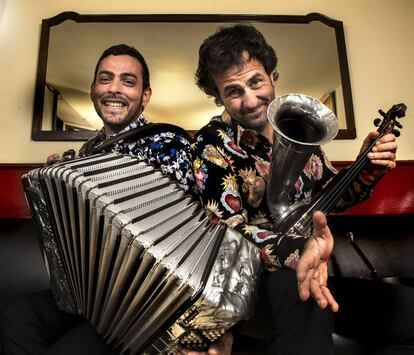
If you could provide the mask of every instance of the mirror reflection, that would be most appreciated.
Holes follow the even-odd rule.
[[[202,42],[220,26],[228,24],[224,16],[209,17],[192,19],[191,15],[177,15],[177,20],[170,16],[166,22],[159,17],[141,18],[131,22],[96,21],[96,16],[89,21],[80,21],[84,15],[65,13],[43,22],[43,29],[49,36],[48,41],[42,38],[35,106],[33,139],[46,140],[81,140],[93,135],[95,130],[101,128],[102,124],[94,109],[89,97],[90,87],[96,62],[103,50],[114,44],[123,43],[134,46],[144,55],[151,73],[150,81],[153,93],[150,104],[145,111],[146,118],[154,122],[166,122],[176,124],[190,131],[196,131],[208,122],[211,117],[222,112],[222,108],[215,105],[213,99],[209,98],[197,88],[194,82],[194,73],[197,66],[198,50]],[[344,47],[338,46],[338,24],[343,25],[315,13],[316,18],[324,21],[310,20],[312,15],[297,17],[310,23],[278,22],[275,16],[248,17],[232,18],[233,22],[248,21],[257,27],[276,51],[279,58],[278,70],[280,75],[276,85],[276,95],[297,92],[313,96],[328,105],[338,116],[340,133],[338,138],[354,138],[353,110],[349,81],[343,38],[339,42]],[[335,26],[326,25],[330,20]]]

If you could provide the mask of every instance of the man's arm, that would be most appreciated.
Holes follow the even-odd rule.
[[[397,145],[394,134],[388,134],[378,140],[378,141],[369,154],[368,152],[368,158],[370,159],[370,163],[367,169],[367,173],[366,178],[369,182],[374,183],[377,181],[389,171],[396,167],[396,157]],[[361,153],[378,137],[379,133],[376,131],[370,133],[365,139],[361,148],[360,153]]]
[[[323,309],[329,307],[333,312],[337,311],[339,307],[328,288],[327,289],[328,268],[327,264],[333,249],[334,242],[333,237],[328,226],[325,215],[321,212],[315,212],[313,216],[313,224],[314,228],[313,233],[306,244],[304,250],[296,268],[296,273],[298,281],[299,296],[303,301],[307,300],[310,296],[318,303],[319,307]]]
[[[54,154],[53,154],[47,157],[46,166],[49,166],[54,164],[58,161],[60,160],[60,155],[56,153]]]
[[[191,161],[190,150],[191,141],[190,143],[187,138],[172,132],[167,132],[154,136],[154,140],[147,148],[148,160],[159,168],[181,187],[186,191],[192,192],[194,184],[194,179]]]
[[[335,212],[340,212],[365,200],[370,196],[372,191],[376,184],[385,174],[396,166],[396,158],[397,144],[395,141],[395,136],[392,134],[387,134],[379,140],[368,154],[369,163],[366,169],[362,170],[357,179],[350,187],[338,202],[335,208]],[[364,152],[378,136],[379,132],[373,130],[365,139],[360,150],[360,155]]]

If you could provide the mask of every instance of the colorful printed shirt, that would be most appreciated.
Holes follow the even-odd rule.
[[[246,129],[234,123],[225,123],[220,116],[212,118],[209,124],[202,128],[195,136],[195,142],[192,146],[193,165],[196,187],[200,194],[205,208],[211,215],[213,220],[221,220],[244,235],[244,237],[261,247],[262,258],[269,270],[285,267],[295,268],[308,237],[290,234],[286,235],[272,231],[272,218],[265,199],[266,187],[269,174],[272,145],[266,138],[255,131]],[[301,201],[310,201],[312,194],[323,189],[324,185],[337,173],[321,149],[317,149],[311,156],[295,185],[290,196],[290,203]],[[342,208],[358,202],[367,196],[352,188],[341,202]]]
[[[190,142],[185,136],[172,132],[163,132],[147,136],[143,138],[137,139],[132,136],[116,142],[106,151],[133,155],[154,165],[168,175],[182,187],[185,191],[191,191],[194,185],[194,180],[191,166],[190,149]],[[109,137],[106,137],[105,129],[102,128],[97,135],[86,142],[80,149],[79,155],[83,155],[89,150],[93,148]],[[121,134],[137,127],[147,126],[148,122],[142,115],[117,134]]]

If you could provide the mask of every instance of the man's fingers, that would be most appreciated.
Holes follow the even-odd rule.
[[[330,232],[325,215],[322,212],[318,211],[313,214],[313,224],[314,228],[312,237],[308,241],[305,246],[304,250],[297,264],[296,271],[297,278],[300,283],[304,281],[309,270],[313,268],[317,268],[322,260],[328,259],[333,247],[333,239]]]
[[[296,269],[296,276],[298,281],[300,282],[304,282],[308,275],[309,271],[315,267],[315,258],[318,258],[313,251],[306,247],[303,253],[298,262]]]
[[[54,164],[57,160],[61,159],[60,158],[59,154],[53,154],[47,157],[46,165],[48,166]]]
[[[227,330],[227,332],[223,334],[220,338],[209,347],[208,351],[208,355],[231,355],[232,349],[233,340],[233,336],[231,332]]]
[[[372,152],[390,152],[395,153],[397,150],[397,143],[395,142],[389,142],[385,143],[382,143],[378,144],[372,148]]]
[[[322,293],[326,300],[328,305],[332,312],[337,312],[339,308],[339,306],[338,304],[331,293],[328,287],[326,286],[321,286]]]
[[[313,235],[316,237],[323,237],[329,230],[326,217],[322,212],[318,211],[315,211],[313,215],[313,222],[314,230]]]

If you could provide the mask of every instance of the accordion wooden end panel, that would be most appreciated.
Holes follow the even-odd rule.
[[[34,170],[24,175],[22,181],[36,227],[38,240],[50,275],[52,289],[59,307],[63,310],[84,315],[110,345],[126,354],[173,354],[181,347],[204,349],[237,322],[249,318],[252,314],[261,267],[258,248],[235,231],[223,225],[212,224],[197,202],[188,195],[160,171],[134,157],[120,154],[101,154],[62,162],[52,166]]]

